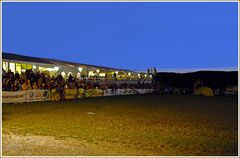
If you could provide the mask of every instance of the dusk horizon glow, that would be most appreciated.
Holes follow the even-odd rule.
[[[238,62],[238,3],[231,2],[229,3],[202,2],[168,3],[127,3],[123,2],[119,3],[80,2],[76,3],[36,2],[32,3],[28,2],[22,3],[10,2],[3,2],[2,19],[2,27],[3,52],[12,53],[35,57],[50,58],[87,64],[138,71],[145,71],[149,68],[155,67],[159,70],[205,70],[209,69],[214,70],[237,70]]]

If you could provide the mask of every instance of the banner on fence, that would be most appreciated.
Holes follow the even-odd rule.
[[[104,92],[104,96],[111,96],[115,95],[115,90],[113,89],[105,89]]]
[[[77,98],[84,98],[85,94],[85,89],[83,88],[79,88],[77,92]]]
[[[88,97],[96,97],[103,96],[103,93],[104,91],[100,89],[90,89],[85,91],[85,96]]]
[[[146,93],[145,89],[137,89],[137,93],[140,94],[145,94]]]
[[[153,89],[137,89],[137,93],[140,94],[146,94],[154,92],[153,91]]]
[[[56,101],[60,100],[60,94],[56,89],[52,89],[52,90],[37,90],[17,91],[3,91],[2,94],[2,103],[9,103],[26,102],[41,101],[52,100],[56,100]],[[70,89],[64,90],[65,99],[68,99],[83,98],[84,96],[89,97],[107,96],[120,95],[126,95],[139,94],[143,94],[152,93],[154,89],[116,89],[118,90],[110,89],[103,90],[99,89],[92,89],[86,90],[82,88],[77,89]]]
[[[53,101],[59,101],[60,99],[60,93],[56,90],[58,89],[51,89],[50,92],[50,100]]]
[[[145,89],[145,93],[152,93],[153,91],[153,89]]]
[[[133,89],[117,89],[116,94],[117,95],[127,95],[136,94],[137,92],[137,90]]]
[[[27,102],[42,101],[46,101],[50,99],[49,91],[47,90],[28,90],[27,93],[26,100]]]
[[[26,95],[27,91],[2,91],[2,103],[10,103],[25,102],[26,100]]]
[[[65,99],[75,99],[77,94],[77,89],[67,89],[63,91],[65,92],[64,93]]]

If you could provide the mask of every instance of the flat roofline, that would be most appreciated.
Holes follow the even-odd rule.
[[[83,66],[96,68],[103,69],[111,71],[124,71],[128,72],[137,73],[137,72],[130,70],[115,68],[100,66],[96,65],[84,64],[75,62],[71,62],[62,60],[46,58],[35,57],[23,55],[12,53],[2,52],[2,59],[7,60],[23,61],[27,62],[38,63],[48,64],[52,64],[56,65],[57,64],[61,65],[67,64],[65,65],[79,66]]]

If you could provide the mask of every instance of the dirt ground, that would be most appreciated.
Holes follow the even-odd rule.
[[[3,135],[2,139],[3,151],[3,156],[104,156],[147,156],[200,155],[212,155],[216,156],[221,155],[237,155],[238,136],[237,103],[237,97],[206,97],[186,95],[154,95],[129,96],[96,98],[91,98],[84,100],[73,100],[62,102],[45,102],[3,105]]]
[[[25,136],[10,134],[8,135],[4,135],[3,138],[3,151],[9,155],[18,155],[39,156],[58,156],[56,155],[65,156],[74,156],[85,155],[89,156],[106,155],[106,152],[108,156],[119,154],[129,154],[134,152],[125,150],[124,152],[115,152],[111,151],[111,146],[107,146],[103,144],[101,145],[91,144],[84,141],[80,141],[75,139],[69,138],[62,140],[57,140],[52,136],[33,136],[35,135],[29,136]],[[135,151],[135,154],[140,155],[141,155],[141,152]],[[115,147],[120,147],[120,145],[116,144],[115,143]]]

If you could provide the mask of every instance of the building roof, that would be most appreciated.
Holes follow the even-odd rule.
[[[13,60],[27,62],[40,63],[47,64],[60,65],[70,67],[80,67],[82,66],[94,69],[101,69],[107,71],[115,71],[134,72],[134,71],[123,69],[113,68],[101,66],[85,64],[73,62],[66,61],[54,59],[42,58],[37,57],[33,57],[22,55],[12,53],[8,53],[4,52],[2,54],[2,59],[7,60]]]

